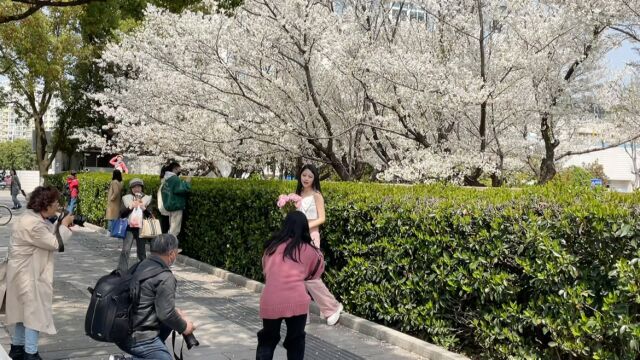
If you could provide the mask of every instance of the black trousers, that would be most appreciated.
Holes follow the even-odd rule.
[[[160,214],[160,219],[161,231],[163,234],[167,234],[169,231],[170,227],[170,223],[169,216],[161,215]]]
[[[304,314],[288,318],[274,319],[263,319],[263,329],[258,332],[258,345],[256,355],[256,360],[272,360],[275,349],[280,340],[280,330],[283,319],[287,326],[287,333],[283,345],[287,352],[287,360],[300,360],[304,359],[305,345],[305,340],[306,334],[304,330],[305,328],[307,315]]]

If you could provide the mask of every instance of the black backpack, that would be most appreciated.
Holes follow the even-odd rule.
[[[97,341],[115,343],[126,340],[132,332],[131,311],[136,306],[139,299],[140,285],[143,281],[156,276],[163,272],[171,270],[160,267],[151,267],[139,273],[135,273],[139,263],[122,275],[118,269],[99,279],[93,289],[88,288],[92,295],[85,319],[85,331],[88,336]]]

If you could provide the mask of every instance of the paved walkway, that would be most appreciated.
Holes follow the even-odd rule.
[[[54,315],[58,334],[53,336],[43,335],[40,342],[40,354],[45,359],[107,359],[110,353],[120,353],[113,344],[95,342],[84,334],[84,317],[89,298],[87,287],[95,285],[96,280],[116,267],[121,243],[114,239],[79,228],[73,237],[65,246],[66,251],[56,256],[54,283]],[[195,333],[201,345],[189,351],[184,347],[185,359],[204,360],[255,359],[256,333],[262,324],[258,316],[259,295],[191,267],[176,264],[173,269],[179,284],[176,302],[194,321],[198,327]],[[307,326],[307,336],[306,359],[345,359],[352,360],[373,359],[422,359],[416,355],[340,326],[329,327],[318,317],[312,314],[312,324]],[[0,228],[0,257],[6,256],[11,226]],[[5,349],[9,349],[10,339],[2,314],[0,318],[0,343]],[[276,352],[276,359],[286,359],[286,353],[280,346]],[[5,193],[0,191],[0,203],[6,204],[10,202]]]

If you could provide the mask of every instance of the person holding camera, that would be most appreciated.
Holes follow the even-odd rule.
[[[73,234],[68,228],[73,225],[74,218],[71,214],[58,220],[57,215],[60,208],[60,192],[53,186],[39,186],[32,192],[27,205],[27,211],[15,222],[9,245],[7,269],[6,310],[6,325],[15,325],[11,340],[11,347],[9,355],[12,359],[36,360],[41,358],[38,353],[38,342],[40,333],[56,334],[52,313],[54,253],[64,250],[64,242]]]
[[[182,334],[186,341],[196,342],[193,332],[196,328],[192,321],[186,318],[183,312],[175,307],[176,279],[169,269],[140,283],[140,291],[139,300],[131,313],[132,332],[128,339],[116,345],[127,354],[133,355],[134,359],[174,360],[165,343],[172,330]],[[168,269],[174,264],[180,251],[178,240],[173,234],[162,234],[153,239],[151,246],[151,255],[139,264],[134,273],[150,271],[151,267],[160,267]],[[117,360],[132,359],[123,355],[111,355],[109,360]]]
[[[128,218],[129,224],[119,260],[118,269],[124,274],[129,268],[129,258],[132,245],[135,238],[137,250],[137,256],[140,262],[146,258],[145,240],[139,237],[143,219],[148,217],[152,214],[148,208],[152,200],[151,195],[144,195],[144,181],[138,178],[134,178],[129,183],[130,193],[122,197],[124,208],[121,218]]]

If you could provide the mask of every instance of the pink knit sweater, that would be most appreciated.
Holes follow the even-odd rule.
[[[265,319],[277,319],[306,314],[311,300],[306,290],[304,281],[313,271],[319,258],[321,263],[313,279],[319,279],[324,271],[324,261],[322,253],[310,245],[304,244],[301,248],[297,263],[288,258],[282,258],[287,243],[283,243],[277,249],[275,253],[270,256],[264,256],[262,260],[265,279],[265,284],[260,301],[260,318]]]

